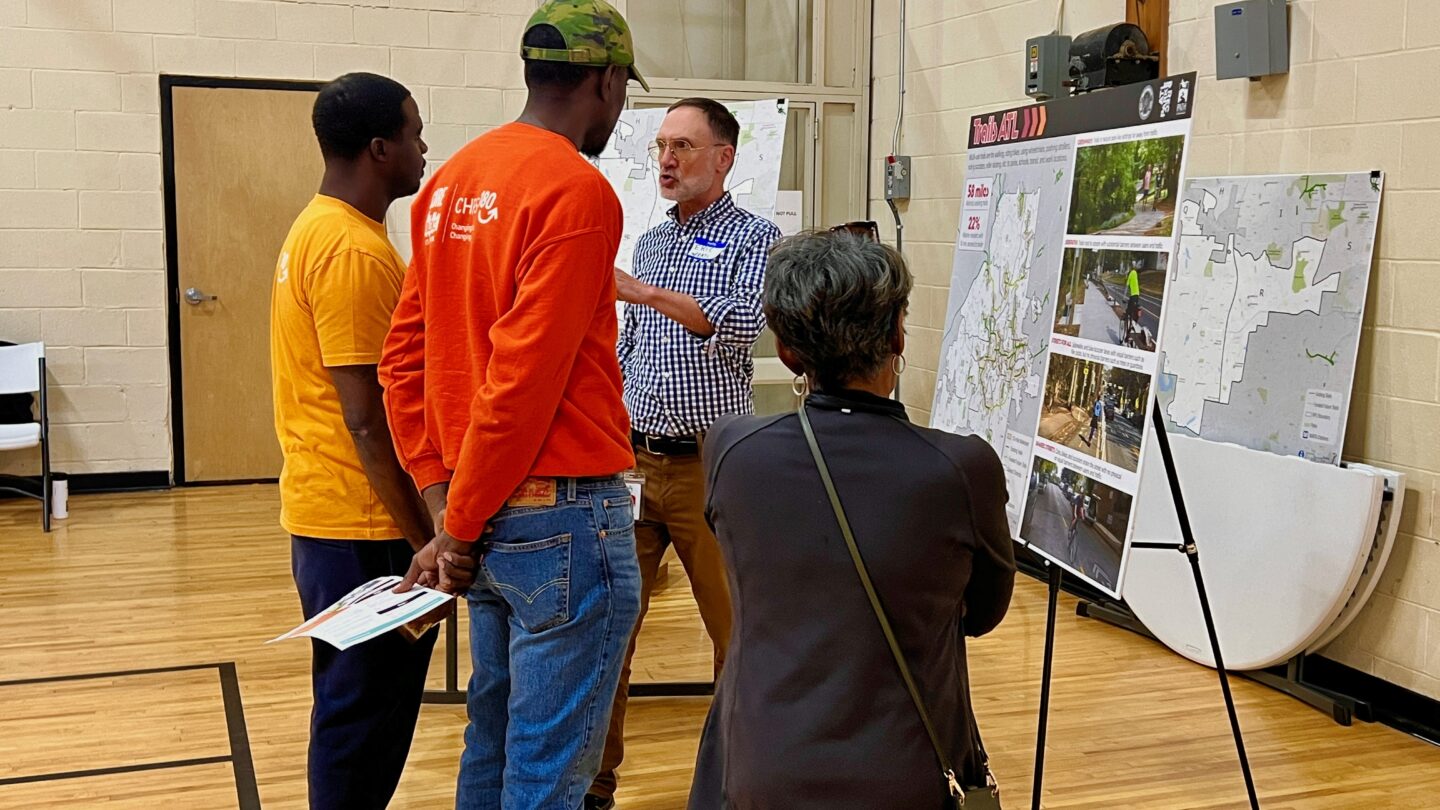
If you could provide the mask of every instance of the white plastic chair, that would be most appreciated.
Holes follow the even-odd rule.
[[[0,490],[12,492],[41,501],[43,510],[42,523],[45,532],[51,531],[51,481],[48,406],[47,400],[44,344],[39,342],[14,346],[0,346],[0,394],[38,394],[39,408],[39,421],[16,424],[0,424],[0,452],[28,449],[38,446],[41,452],[41,476],[39,492],[34,492],[34,480],[16,476],[0,476]]]

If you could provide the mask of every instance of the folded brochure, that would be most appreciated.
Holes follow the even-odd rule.
[[[423,633],[450,605],[454,597],[441,591],[416,586],[406,593],[396,593],[394,589],[403,579],[398,576],[384,576],[361,585],[315,616],[267,643],[302,637],[316,638],[343,650],[381,635],[391,630],[399,629],[409,637],[414,638]]]

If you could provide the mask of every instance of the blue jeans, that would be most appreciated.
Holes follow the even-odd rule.
[[[620,477],[597,479],[558,479],[555,506],[506,507],[493,517],[482,540],[487,546],[475,583],[468,593],[473,672],[468,691],[468,717],[456,802],[458,810],[576,810],[597,773],[624,654],[640,610],[640,582],[630,496]]]
[[[309,806],[314,810],[384,810],[402,775],[416,725],[429,661],[438,631],[432,630],[412,644],[396,633],[388,633],[342,652],[322,641],[312,640],[312,676],[313,704],[307,766]],[[357,587],[380,576],[405,574],[414,552],[404,540],[382,541],[316,539],[292,537],[292,570],[307,620]]]

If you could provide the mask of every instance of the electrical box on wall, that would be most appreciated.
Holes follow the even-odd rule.
[[[1216,67],[1218,79],[1243,78],[1258,80],[1263,76],[1289,73],[1289,41],[1287,0],[1242,0],[1221,4],[1215,8]]]
[[[1039,101],[1043,101],[1068,95],[1064,85],[1068,77],[1071,42],[1071,36],[1052,34],[1029,39],[1026,43],[1025,62],[1026,66],[1025,89],[1026,95]]]
[[[885,184],[884,191],[886,200],[903,201],[910,199],[911,187],[911,157],[891,155],[886,157],[885,170]]]

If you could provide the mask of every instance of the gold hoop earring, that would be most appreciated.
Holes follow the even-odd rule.
[[[892,357],[892,369],[896,376],[902,375],[907,368],[908,364],[903,354],[897,354]]]
[[[792,381],[792,391],[796,397],[803,397],[807,395],[809,391],[809,384],[808,379],[805,375],[796,374]]]

